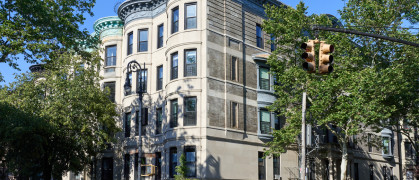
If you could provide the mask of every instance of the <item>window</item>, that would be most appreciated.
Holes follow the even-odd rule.
[[[270,39],[271,41],[271,52],[275,51],[276,49],[276,43],[275,45],[276,41],[276,39],[272,34]]]
[[[414,153],[415,153],[411,143],[409,142],[404,142],[405,148],[405,158],[408,158],[413,159],[414,157]]]
[[[176,52],[177,53],[173,53],[171,56],[171,80],[179,78],[178,77],[178,53]]]
[[[196,28],[197,26],[197,14],[196,3],[189,3],[191,4],[186,4],[185,11],[185,29],[189,29]]]
[[[176,7],[172,9],[172,23],[171,32],[172,34],[178,32],[179,26],[179,9],[180,8]]]
[[[161,169],[162,161],[161,152],[157,152],[155,153],[156,157],[156,163],[155,161],[156,170],[156,179],[158,179],[156,180],[161,179],[161,171],[162,167]]]
[[[129,81],[132,86],[132,73],[131,71],[128,75]],[[130,91],[125,92],[126,94],[125,93],[126,96],[131,95],[132,91],[132,89],[128,90]]]
[[[232,55],[231,62],[231,80],[238,81],[238,58],[233,56]]]
[[[130,129],[131,130],[130,128],[131,124],[130,120],[131,122],[131,113],[125,113],[125,121],[124,119],[125,123],[125,137],[130,137],[130,131],[131,133]]]
[[[389,173],[390,179],[391,180],[393,180],[393,167],[390,167]]]
[[[177,151],[176,147],[171,147],[173,148],[170,148],[169,167],[169,174],[170,178],[173,178],[175,174],[178,174],[175,171],[177,164]]]
[[[270,90],[270,82],[269,69],[264,67],[259,67],[259,88],[263,90]]]
[[[178,126],[178,103],[177,99],[175,99],[170,101],[170,127],[173,128]]]
[[[231,118],[230,127],[233,128],[237,128],[238,120],[238,103],[234,102],[231,102]]]
[[[106,56],[105,66],[116,66],[116,49],[117,51],[116,47],[118,46],[114,45],[111,45],[113,46],[108,46],[105,48],[106,53],[105,57]]]
[[[147,174],[147,171],[146,166],[141,166],[141,174],[143,175]],[[141,165],[146,165],[146,159],[143,155],[141,158],[140,156],[140,161]]]
[[[354,168],[355,168],[354,172],[355,178],[354,176],[354,180],[359,180],[359,167],[358,163],[354,163]]]
[[[273,159],[273,165],[274,179],[281,179],[279,178],[280,176],[280,156],[274,156]]]
[[[163,85],[163,66],[161,65],[162,66],[158,66],[157,69],[157,77],[158,75],[157,80],[157,90],[161,90]]]
[[[139,159],[139,153],[135,153],[134,160],[134,177],[138,177],[138,173],[139,161],[138,163]]]
[[[109,99],[113,102],[115,102],[115,82],[105,82],[104,85],[105,90],[108,94],[109,92]]]
[[[139,122],[140,116],[139,111],[136,111],[135,116],[135,136],[138,136],[139,134]]]
[[[125,154],[124,157],[124,178],[125,180],[129,180],[130,179],[129,176],[130,172],[128,171],[130,171],[129,167],[130,161],[130,156],[129,154]]]
[[[271,126],[271,119],[270,112],[268,110],[264,109],[260,109],[260,133],[263,134],[269,134],[271,129],[270,130]]]
[[[281,129],[281,117],[278,117],[278,114],[280,113],[275,113],[274,115],[273,113],[274,125],[274,129],[277,130]]]
[[[260,180],[264,180],[266,179],[265,174],[265,159],[263,157],[263,152],[258,152],[258,179]]]
[[[388,180],[387,177],[388,177],[387,174],[388,173],[387,168],[386,166],[383,166],[383,180]]]
[[[369,165],[369,174],[370,178],[368,179],[373,180],[374,178],[374,166],[373,165]]]
[[[264,49],[262,48],[264,48],[263,45],[263,35],[262,28],[260,24],[257,24],[256,27],[256,36],[257,40],[256,38],[257,43],[257,47]]]
[[[164,28],[163,24],[162,24],[158,26],[158,37],[157,48],[159,48],[163,47],[163,32]]]
[[[158,108],[156,111],[156,134],[161,134],[162,132],[162,119],[163,121],[162,112],[162,108]]]
[[[367,138],[368,148],[368,152],[372,152],[372,135],[370,134],[369,133]]]
[[[197,74],[197,60],[196,58],[197,54],[196,49],[192,50],[186,50],[185,53],[185,77],[188,76],[196,76]]]
[[[102,161],[102,180],[112,180],[113,178],[113,159],[111,158],[103,158]]]
[[[185,148],[185,152],[186,162],[187,172],[186,177],[195,177],[196,175],[196,148],[193,146],[186,146]]]
[[[144,52],[148,50],[148,29],[140,29],[138,35],[139,33],[139,41],[138,48],[138,52]]]
[[[133,32],[131,32],[128,34],[127,45],[128,43],[127,48],[127,55],[128,55],[132,54],[133,50]]]
[[[383,136],[382,142],[383,148],[382,153],[385,155],[392,155],[391,148],[391,141],[390,137],[385,136],[384,138]]]
[[[137,91],[141,92],[147,92],[147,69],[143,69],[139,72],[137,72]],[[141,82],[143,83],[140,83],[140,79],[141,77]],[[141,87],[141,91],[140,90]]]
[[[146,127],[148,124],[148,108],[142,108],[141,115],[141,135],[145,135],[146,133]]]
[[[185,104],[184,121],[184,126],[195,126],[196,124],[196,113],[197,107],[196,109],[197,102],[195,101],[197,101],[196,97],[186,97],[185,100]]]

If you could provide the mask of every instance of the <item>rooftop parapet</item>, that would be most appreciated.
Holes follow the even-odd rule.
[[[99,38],[102,39],[105,37],[110,36],[122,36],[123,34],[122,27],[123,29],[124,23],[119,17],[115,16],[110,16],[108,17],[104,17],[97,20],[96,21],[94,24],[94,29],[96,34],[99,35]]]
[[[137,19],[151,18],[156,16],[164,12],[166,8],[167,2],[167,0],[127,0],[120,5],[118,9],[118,16],[127,24],[131,21]]]

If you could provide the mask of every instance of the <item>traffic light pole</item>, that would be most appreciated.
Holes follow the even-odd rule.
[[[305,178],[306,176],[306,124],[305,120],[306,110],[306,92],[303,92],[302,107],[302,135],[301,133],[302,140],[301,144],[302,148],[300,173],[301,173],[301,179],[303,180],[307,179]]]

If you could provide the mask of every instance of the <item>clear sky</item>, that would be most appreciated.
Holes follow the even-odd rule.
[[[80,27],[83,29],[87,29],[89,32],[93,32],[93,25],[96,20],[103,17],[110,16],[116,16],[116,12],[114,10],[115,5],[120,2],[125,0],[96,0],[96,4],[93,10],[94,14],[93,18],[88,15],[85,16],[86,19],[84,24]],[[315,13],[316,14],[330,14],[334,15],[339,18],[340,17],[337,12],[338,9],[342,9],[344,5],[344,0],[302,0],[308,7],[308,15]],[[14,73],[22,73],[28,71],[31,64],[28,64],[22,60],[18,61],[19,67],[22,70],[20,71],[15,70],[4,63],[0,63],[0,71],[4,77],[5,82],[0,82],[0,85],[4,85],[14,81]],[[295,8],[300,1],[298,0],[279,0],[283,3]]]

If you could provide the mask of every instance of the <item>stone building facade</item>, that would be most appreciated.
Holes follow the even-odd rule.
[[[270,129],[279,129],[285,124],[283,119],[268,111],[265,107],[273,103],[276,98],[272,90],[273,78],[268,74],[267,58],[275,46],[268,43],[271,37],[262,31],[261,24],[265,17],[263,4],[267,3],[281,5],[280,1],[269,0],[127,0],[118,7],[118,17],[105,17],[97,20],[94,27],[102,42],[100,46],[104,62],[101,74],[104,78],[101,83],[112,91],[111,97],[120,108],[121,116],[117,122],[124,132],[117,134],[117,143],[112,144],[97,160],[91,179],[172,179],[181,154],[185,154],[190,178],[205,179],[297,179],[299,175],[299,155],[297,146],[278,157],[263,159],[264,143],[271,140]],[[374,179],[383,179],[382,169],[386,167],[394,179],[400,179],[398,153],[393,142],[392,156],[384,158],[380,150],[370,152],[360,145],[351,148],[350,175],[351,179],[363,179],[369,177],[372,164]],[[332,135],[323,133],[320,147],[311,154],[308,169],[311,179],[338,179],[340,153],[335,147]],[[127,63],[135,61],[142,65],[145,71],[128,74],[132,86],[131,92],[124,93]],[[138,100],[139,76],[144,79],[143,107],[140,109]],[[398,140],[390,131],[390,143]],[[155,172],[151,172],[150,164],[155,166]],[[145,173],[151,176],[140,176]]]

